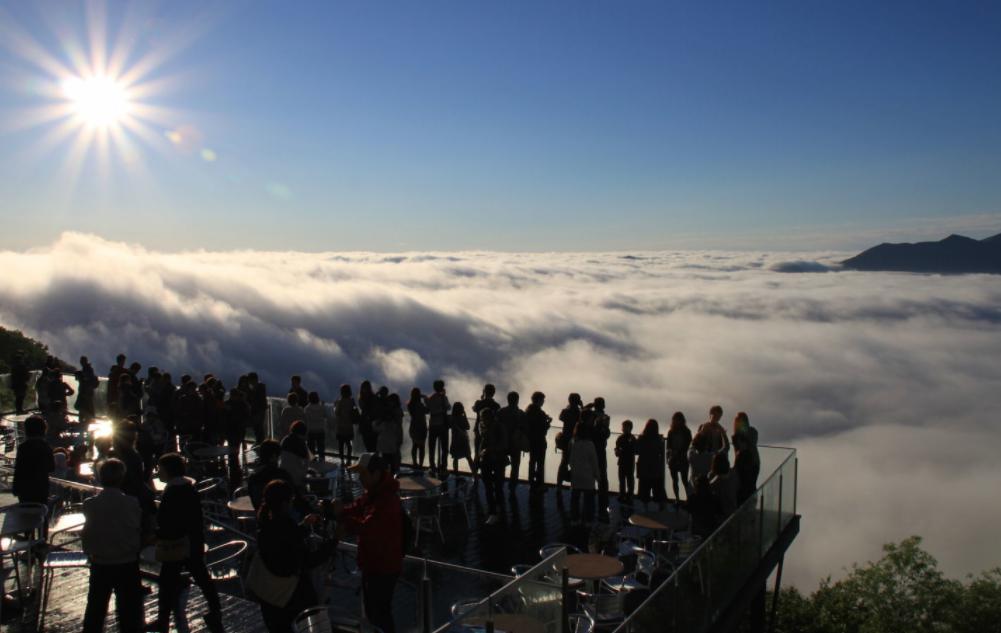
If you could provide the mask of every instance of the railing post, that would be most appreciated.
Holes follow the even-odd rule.
[[[763,538],[764,522],[764,503],[765,491],[763,487],[760,491],[759,504],[759,515],[758,519],[759,531],[759,560],[764,554],[763,544],[764,544]]]
[[[793,483],[794,487],[793,498],[793,515],[797,514],[798,490],[798,456],[794,456],[794,478]]]
[[[561,588],[562,594],[561,611],[562,633],[570,633],[568,596],[569,590],[569,581],[567,568],[563,567],[561,571]]]
[[[778,501],[777,526],[776,539],[781,532],[783,527],[782,510],[783,481],[783,474],[780,469],[779,476],[779,490]]]
[[[429,575],[429,561],[425,557],[423,567],[423,575],[421,581],[418,599],[418,605],[421,619],[422,633],[431,633],[432,629],[432,623],[431,582]]]

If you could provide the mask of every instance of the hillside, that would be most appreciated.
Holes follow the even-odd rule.
[[[15,353],[20,350],[24,351],[29,369],[34,370],[41,369],[50,353],[46,345],[26,336],[18,330],[9,330],[0,326],[0,374],[9,372]],[[64,368],[70,368],[73,366],[61,359],[57,359]]]
[[[1001,234],[979,240],[955,234],[936,242],[904,243],[883,243],[842,262],[844,268],[865,271],[891,271],[946,274],[979,273],[1001,274]]]

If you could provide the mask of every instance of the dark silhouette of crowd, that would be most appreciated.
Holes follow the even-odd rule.
[[[257,517],[257,549],[247,581],[269,630],[288,632],[295,614],[318,601],[309,570],[329,559],[332,543],[348,533],[357,539],[366,617],[386,633],[395,631],[390,605],[403,558],[404,517],[395,476],[402,466],[404,433],[410,437],[412,466],[438,478],[448,480],[464,459],[475,484],[482,478],[488,510],[487,526],[501,522],[505,512],[504,482],[513,494],[521,477],[523,456],[527,461],[525,475],[532,495],[545,495],[545,469],[553,418],[545,411],[546,395],[536,390],[523,410],[519,392],[507,392],[502,407],[493,384],[485,385],[468,418],[463,403],[449,401],[444,380],[435,380],[428,395],[415,386],[404,404],[399,395],[363,380],[355,397],[351,385],[342,385],[331,407],[293,375],[269,438],[269,391],[255,372],[240,376],[230,390],[216,375],[174,377],[154,366],[147,369],[120,354],[108,372],[105,404],[112,426],[109,437],[93,438],[98,457],[97,479],[104,490],[86,501],[83,545],[91,560],[91,577],[84,631],[101,631],[112,592],[115,596],[122,631],[167,631],[184,576],[200,587],[209,609],[204,622],[212,633],[224,630],[219,595],[204,563],[205,518],[195,480],[187,476],[193,446],[225,447],[229,488],[245,483]],[[735,416],[731,434],[721,425],[723,410],[717,404],[693,434],[682,412],[674,413],[664,436],[657,420],[647,420],[634,436],[634,422],[625,419],[613,444],[620,504],[668,504],[667,473],[675,503],[687,506],[696,534],[707,535],[755,492],[760,468],[757,432],[743,411]],[[14,492],[21,502],[48,503],[58,454],[69,474],[84,456],[61,444],[64,430],[90,425],[96,418],[97,375],[86,356],[75,373],[77,392],[64,382],[57,363],[43,369],[35,385],[40,414],[27,418],[15,465]],[[579,524],[609,520],[608,445],[613,435],[604,397],[585,403],[580,394],[571,393],[558,415],[554,447],[559,456],[555,489],[561,503],[564,484],[569,483],[572,521]],[[329,457],[356,471],[365,494],[353,502],[310,503],[306,491],[310,466]],[[160,563],[158,613],[151,626],[144,623],[138,560],[140,548],[153,543]],[[15,358],[12,380],[20,413],[29,380]],[[77,422],[68,418],[68,398],[76,392]],[[152,484],[154,476],[164,483],[158,506]],[[252,465],[244,449],[256,445]]]

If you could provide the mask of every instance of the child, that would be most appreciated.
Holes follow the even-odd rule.
[[[622,422],[622,432],[615,444],[615,454],[618,459],[618,473],[620,501],[625,502],[631,502],[634,493],[635,483],[634,472],[635,474],[636,438],[632,435],[633,423],[630,419]]]

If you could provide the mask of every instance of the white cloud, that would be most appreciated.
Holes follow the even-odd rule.
[[[303,374],[308,388],[331,400],[339,384],[368,378],[406,394],[414,383],[427,390],[435,377],[446,377],[450,398],[472,402],[484,381],[496,382],[499,390],[546,391],[550,409],[558,409],[570,390],[606,398],[614,420],[657,418],[663,422],[680,409],[694,425],[716,401],[728,412],[747,410],[766,443],[800,446],[800,507],[804,514],[803,531],[789,559],[789,576],[804,587],[856,560],[876,556],[882,543],[919,532],[950,572],[975,571],[1001,562],[988,540],[1000,471],[1001,437],[993,428],[1001,397],[1001,278],[988,276],[942,277],[884,273],[789,274],[789,260],[832,266],[847,253],[761,253],[669,252],[524,254],[496,253],[369,253],[221,252],[161,253],[70,232],[46,249],[0,253],[0,322],[34,334],[66,359],[86,354],[103,370],[120,350],[142,362],[198,375],[211,371],[231,382],[240,373],[257,369],[276,393],[282,393],[292,372]]]

